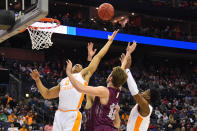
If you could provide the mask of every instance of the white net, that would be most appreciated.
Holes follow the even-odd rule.
[[[52,46],[53,42],[51,41],[51,37],[53,33],[54,32],[40,31],[41,30],[28,29],[32,43],[32,49],[36,49],[37,50],[41,49],[48,48],[51,46]]]
[[[32,43],[32,49],[40,50],[41,49],[48,48],[53,45],[53,42],[51,40],[52,35],[54,31],[52,30],[55,28],[47,29],[40,29],[28,28],[28,29]],[[33,27],[53,27],[57,25],[57,23],[49,23],[37,22],[31,25]]]

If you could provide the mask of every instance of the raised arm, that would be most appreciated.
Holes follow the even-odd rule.
[[[127,81],[128,87],[131,93],[138,105],[139,105],[140,109],[139,111],[142,116],[146,117],[149,113],[150,112],[149,105],[148,101],[145,99],[144,98],[139,92],[137,85],[129,69],[126,69],[126,72],[128,76]],[[130,44],[128,44],[126,56],[124,57],[128,57],[124,59],[127,59],[129,57],[134,50],[133,46],[136,47],[136,43],[134,41],[134,43],[131,47]]]
[[[32,78],[33,79],[35,80],[36,84],[37,87],[39,91],[45,100],[46,99],[51,99],[59,97],[60,86],[58,83],[58,85],[53,87],[49,89],[48,89],[45,87],[44,86],[41,81],[40,79],[40,75],[38,71],[37,70],[36,68],[35,71],[34,69],[30,75]]]
[[[147,100],[145,99],[144,98],[139,92],[137,85],[129,69],[126,69],[126,74],[127,72],[128,77],[127,81],[128,87],[132,95],[139,106],[140,108],[140,114],[145,117],[150,113],[149,104]]]
[[[69,59],[67,62],[67,66],[66,71],[67,75],[73,86],[76,90],[82,93],[93,96],[98,96],[102,98],[103,97],[107,97],[109,94],[109,92],[107,88],[100,86],[99,87],[85,86],[76,79],[73,76],[71,72],[72,67],[72,63]]]
[[[92,75],[96,70],[99,64],[101,59],[102,59],[109,49],[115,37],[119,30],[117,30],[113,32],[112,36],[108,36],[108,41],[103,48],[99,51],[97,55],[95,55],[91,62],[88,66],[88,67],[82,70],[81,73],[83,77],[84,77],[86,81],[90,81],[89,80]]]
[[[131,46],[129,41],[129,44],[128,42],[126,57],[124,53],[122,54],[120,58],[121,64],[121,68],[124,69],[125,69],[131,66],[131,53],[133,53],[137,45],[135,41],[134,41],[132,45]]]

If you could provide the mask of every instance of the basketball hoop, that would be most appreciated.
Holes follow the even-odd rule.
[[[37,50],[41,49],[48,48],[51,46],[52,46],[53,42],[52,43],[51,38],[53,33],[52,29],[56,28],[60,26],[60,24],[59,20],[50,18],[43,18],[45,19],[41,19],[40,21],[35,23],[28,27],[27,28],[29,32],[32,43],[32,49],[36,49]]]

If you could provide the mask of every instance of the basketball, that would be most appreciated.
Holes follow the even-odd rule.
[[[111,4],[107,3],[104,3],[100,5],[98,11],[98,15],[102,20],[107,21],[105,20],[110,20],[114,15],[114,8]]]

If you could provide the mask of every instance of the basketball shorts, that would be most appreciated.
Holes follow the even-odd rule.
[[[99,125],[101,126],[94,127],[94,131],[117,131],[117,129],[113,127],[106,125]]]
[[[78,111],[61,111],[58,109],[55,114],[55,116],[53,126],[53,131],[80,131],[81,126],[81,122],[82,116],[80,112]]]

